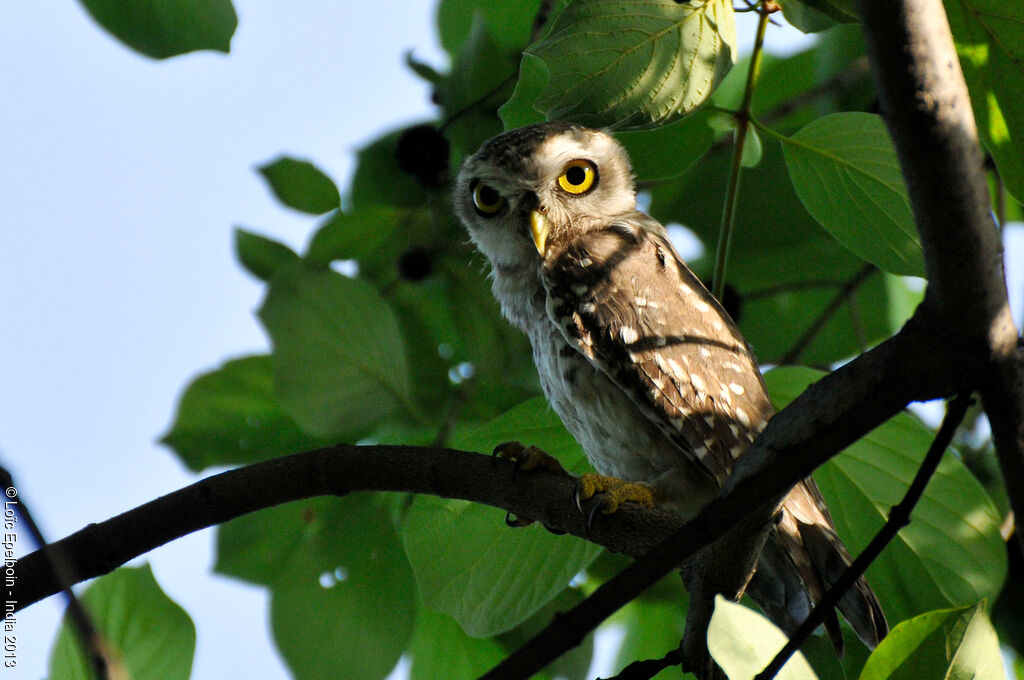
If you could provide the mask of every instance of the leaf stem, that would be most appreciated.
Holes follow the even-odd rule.
[[[721,301],[725,287],[726,269],[738,202],[742,165],[742,155],[750,123],[750,110],[754,88],[761,69],[764,40],[771,10],[765,2],[761,2],[758,9],[759,17],[754,45],[741,105],[736,113],[737,125],[734,135],[734,146],[720,228],[713,273],[713,295]]]

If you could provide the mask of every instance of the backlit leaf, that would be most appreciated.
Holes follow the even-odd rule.
[[[945,5],[960,62],[967,82],[979,131],[986,147],[992,155],[1009,192],[1019,201],[1024,201],[1024,96],[1020,96],[1024,89],[1024,3],[995,0],[946,0]]]
[[[138,680],[186,680],[190,676],[196,641],[195,628],[188,614],[165,594],[156,581],[148,564],[137,568],[123,567],[91,584],[81,597],[115,665],[121,665],[122,676]],[[50,678],[63,680],[92,680],[95,676],[72,624],[66,615],[50,658]]]
[[[340,208],[340,194],[334,183],[324,172],[308,161],[286,157],[281,157],[258,169],[261,174],[269,184],[276,197],[285,205],[301,212],[318,215]]]
[[[702,105],[732,65],[736,55],[733,4],[727,0],[695,0],[681,3],[670,0],[591,0],[573,2],[560,14],[547,37],[527,50],[544,61],[551,76],[536,105],[551,119],[568,119],[596,127],[645,128],[672,122]]]
[[[331,270],[311,267],[300,261],[284,267],[275,274],[259,314],[272,339],[277,394],[287,413],[312,437],[357,438],[364,435],[386,416],[402,406],[412,409],[411,390],[404,344],[397,321],[389,305],[370,284],[362,280],[343,276]]]
[[[893,146],[880,116],[864,113],[841,113],[818,119],[790,137],[782,139],[787,168],[797,193],[806,208],[835,239],[860,257],[892,273],[916,276],[924,276],[923,255],[911,212],[905,185]]]

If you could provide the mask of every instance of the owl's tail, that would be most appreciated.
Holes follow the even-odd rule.
[[[812,605],[820,602],[825,591],[836,581],[851,562],[850,554],[836,532],[830,515],[813,480],[806,480],[796,486],[783,503],[780,520],[766,541],[747,591],[768,617],[788,634],[792,634],[809,613]],[[837,604],[839,610],[862,641],[872,650],[889,631],[879,600],[864,577],[860,577]],[[824,627],[838,655],[844,652],[844,641],[835,612],[831,612],[824,621]]]

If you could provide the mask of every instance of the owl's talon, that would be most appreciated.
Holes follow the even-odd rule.
[[[581,486],[578,482],[574,488],[573,497],[574,503],[577,509],[581,514],[584,512],[582,504],[581,491]]]
[[[519,517],[515,515],[510,511],[507,511],[505,518],[505,524],[512,528],[520,528],[528,526],[534,522],[534,520]]]
[[[588,518],[588,526],[592,525],[597,513],[608,515],[616,512],[623,502],[632,502],[649,507],[655,506],[654,490],[651,485],[641,482],[629,482],[613,477],[589,473],[579,476],[574,494],[574,501],[578,509],[583,512],[582,502],[598,496],[590,510]]]
[[[514,464],[512,477],[514,481],[520,471],[527,472],[535,470],[545,470],[564,475],[569,475],[559,462],[553,457],[537,447],[531,445],[525,446],[517,441],[509,441],[496,446],[491,456],[512,460]]]

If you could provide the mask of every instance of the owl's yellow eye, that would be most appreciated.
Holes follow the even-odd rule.
[[[580,159],[572,161],[566,165],[562,173],[557,180],[560,187],[565,191],[571,194],[582,194],[593,188],[597,180],[597,169],[590,161]]]
[[[483,216],[490,216],[499,212],[504,205],[504,199],[495,189],[483,183],[477,182],[472,186],[472,198],[476,211]]]

